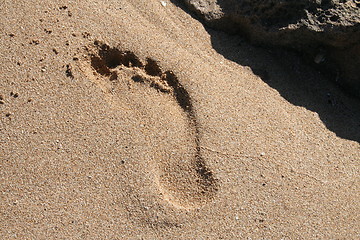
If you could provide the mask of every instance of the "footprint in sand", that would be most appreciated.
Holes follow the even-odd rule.
[[[167,137],[173,129],[163,129],[175,127],[182,130],[177,132],[178,136],[168,137],[166,150],[175,154],[162,155],[164,159],[155,162],[157,176],[154,177],[162,197],[176,207],[189,209],[200,207],[213,199],[217,190],[217,185],[213,174],[206,165],[201,155],[198,125],[195,113],[190,96],[172,71],[163,71],[154,59],[148,58],[143,62],[134,53],[109,46],[96,40],[91,47],[86,48],[87,52],[86,57],[83,62],[90,71],[86,71],[89,78],[96,78],[100,87],[110,94],[118,95],[118,99],[127,99],[126,104],[134,104],[133,109],[143,109],[142,114],[146,115],[152,108],[156,113],[151,117],[159,128],[152,131],[156,133],[160,127]],[[162,126],[159,122],[164,119],[166,123]]]

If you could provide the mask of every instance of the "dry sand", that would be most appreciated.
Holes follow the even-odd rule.
[[[15,1],[5,0],[0,3],[1,52],[0,111],[0,239],[293,239],[360,239],[360,130],[359,101],[347,96],[292,54],[252,47],[240,38],[208,30],[183,10],[177,2],[152,0],[94,1]]]

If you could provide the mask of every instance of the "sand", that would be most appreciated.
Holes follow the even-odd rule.
[[[62,1],[3,1],[0,5],[1,52],[0,111],[0,239],[358,239],[360,235],[360,124],[359,101],[346,94],[293,54],[251,46],[239,36],[231,36],[208,29],[182,9],[178,1],[137,0],[111,1]]]

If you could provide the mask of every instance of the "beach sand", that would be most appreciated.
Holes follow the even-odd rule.
[[[240,36],[233,36],[207,29],[183,9],[179,1],[138,0],[108,1],[6,1],[0,4],[1,21],[0,82],[0,239],[359,239],[360,235],[360,101],[347,95],[292,53],[251,46]]]

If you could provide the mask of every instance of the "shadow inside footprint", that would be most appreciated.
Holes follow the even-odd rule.
[[[126,73],[128,77],[124,77],[116,84],[138,84],[156,90],[153,94],[162,94],[166,99],[173,100],[177,103],[179,110],[171,110],[174,111],[179,111],[178,116],[184,116],[183,127],[187,131],[186,135],[189,140],[182,144],[192,145],[187,148],[190,152],[178,157],[169,156],[168,160],[164,159],[158,163],[162,166],[156,167],[161,171],[157,177],[159,189],[165,199],[177,207],[184,208],[196,208],[205,204],[214,197],[217,190],[217,182],[212,172],[207,166],[201,154],[199,127],[191,98],[189,94],[172,71],[162,71],[156,60],[147,57],[144,64],[133,52],[127,51],[123,51],[117,48],[109,46],[98,41],[94,41],[94,46],[95,50],[89,54],[90,62],[91,66],[103,81],[115,81]],[[173,149],[177,149],[175,145],[180,143],[174,143]],[[132,95],[131,91],[125,94]],[[181,157],[185,159],[178,159]]]

